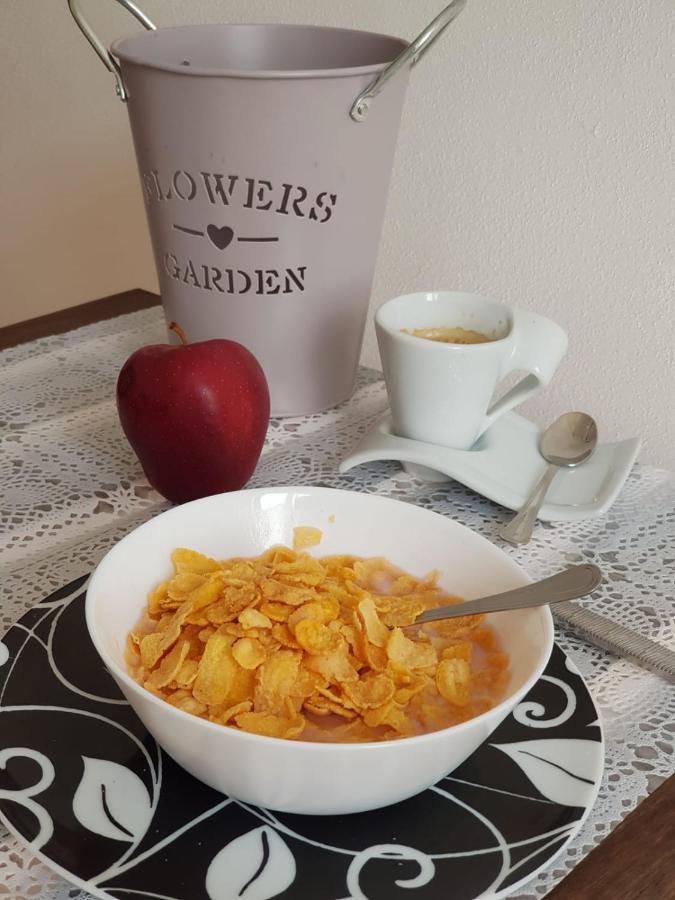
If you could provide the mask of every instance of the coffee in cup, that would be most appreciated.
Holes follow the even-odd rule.
[[[487,343],[491,343],[495,338],[489,337],[479,332],[472,330],[459,327],[438,326],[429,328],[402,329],[402,333],[411,335],[415,337],[440,343],[444,343],[460,345],[469,345]]]

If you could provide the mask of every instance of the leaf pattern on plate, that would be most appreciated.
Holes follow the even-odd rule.
[[[296,865],[294,856],[277,832],[267,825],[252,830],[228,843],[213,859],[207,873],[206,889],[211,900],[268,900],[287,890],[296,878]]]
[[[82,778],[73,798],[73,812],[80,824],[93,833],[115,840],[131,843],[144,835],[149,825],[152,817],[152,803],[145,786],[139,777],[126,767],[108,760],[83,757],[84,769]]]
[[[552,802],[566,807],[581,807],[587,805],[596,792],[595,776],[601,771],[603,746],[600,742],[580,739],[553,739],[491,745],[509,756],[521,769],[542,795]]]

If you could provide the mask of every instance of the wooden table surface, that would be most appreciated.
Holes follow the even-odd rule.
[[[601,845],[588,855],[559,886],[547,895],[547,900],[675,900],[675,775],[667,781],[619,825]],[[132,291],[88,303],[0,329],[0,349],[47,336],[62,333],[78,327],[160,304],[159,296],[140,290]]]

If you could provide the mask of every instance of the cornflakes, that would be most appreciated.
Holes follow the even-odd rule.
[[[254,559],[216,560],[182,547],[172,552],[173,574],[149,593],[143,621],[128,635],[127,656],[130,671],[142,686],[178,709],[226,727],[286,740],[356,742],[391,740],[442,729],[483,713],[502,698],[508,679],[508,660],[501,650],[495,633],[481,617],[464,617],[411,628],[422,612],[454,601],[438,585],[438,572],[421,580],[395,569],[385,560],[338,556],[315,558],[302,551],[321,542],[320,530],[300,527],[294,531],[294,549],[276,546]]]
[[[470,701],[470,692],[471,676],[469,664],[466,660],[457,658],[443,660],[438,666],[436,673],[436,683],[439,693],[449,702],[459,706],[466,706]]]
[[[267,660],[267,653],[264,646],[255,638],[247,637],[243,637],[236,641],[232,648],[232,654],[238,664],[245,670],[255,670]]]
[[[340,653],[344,644],[344,640],[341,635],[331,630],[325,625],[313,619],[302,619],[295,627],[295,638],[302,649],[314,656],[322,656]]]
[[[293,547],[294,551],[299,551],[320,545],[323,535],[320,529],[311,527],[298,527],[294,529],[293,542]]]

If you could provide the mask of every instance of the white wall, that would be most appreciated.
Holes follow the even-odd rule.
[[[426,287],[474,290],[535,308],[568,328],[572,348],[555,383],[525,411],[544,423],[566,409],[581,408],[596,414],[605,439],[644,434],[643,461],[675,467],[675,60],[675,9],[672,0],[509,0],[470,0],[466,11],[415,75],[406,107],[373,301],[374,307],[392,295]],[[65,0],[3,0],[0,9],[0,199],[3,217],[0,262],[4,286],[0,325],[136,286],[157,289],[124,107],[114,99],[112,81],[70,21]],[[206,21],[300,21],[361,27],[412,36],[443,7],[443,0],[142,0],[143,7],[160,24]],[[83,0],[101,32],[111,39],[134,27],[111,0]],[[364,351],[365,362],[378,364],[371,324]]]

